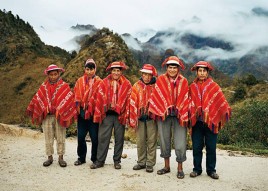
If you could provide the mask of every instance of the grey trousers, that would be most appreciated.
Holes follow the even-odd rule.
[[[113,129],[114,131],[114,141],[115,139],[114,152],[113,159],[115,163],[120,163],[121,161],[121,157],[123,150],[124,140],[125,126],[119,123],[118,116],[114,115],[107,115],[99,126],[98,139],[97,161],[98,162],[104,164],[108,153],[110,141],[112,135]]]
[[[171,149],[172,129],[173,131],[173,138],[174,142],[173,142],[175,150],[176,157],[176,161],[179,162],[183,162],[186,160],[187,132],[187,128],[180,126],[177,117],[169,116],[163,121],[159,120],[157,121],[160,140],[161,157],[164,158],[169,158],[171,155]]]
[[[53,147],[54,143],[54,139],[56,139],[57,149],[57,154],[60,155],[64,155],[65,153],[65,146],[66,132],[66,128],[64,128],[58,123],[56,117],[55,119],[55,115],[47,115],[45,119],[43,120],[42,125],[43,132],[45,137],[46,155],[49,156],[53,155],[54,153],[54,149]]]
[[[155,121],[153,120],[148,120],[150,121],[141,122],[143,121],[138,121],[137,138],[137,149],[138,159],[137,163],[142,166],[146,166],[144,165],[150,166],[154,166],[156,162],[156,157],[157,137],[157,126]]]

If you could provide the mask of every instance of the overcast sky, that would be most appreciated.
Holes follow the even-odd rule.
[[[156,31],[165,29],[174,28],[177,30],[186,31],[205,36],[214,36],[223,38],[241,46],[245,46],[253,48],[264,45],[268,45],[268,0],[189,0],[185,1],[179,0],[111,0],[107,1],[99,0],[0,0],[0,6],[1,10],[12,11],[13,14],[18,15],[22,19],[30,23],[43,41],[47,44],[56,45],[61,47],[75,35],[70,32],[70,27],[79,24],[90,24],[94,25],[98,28],[106,27],[120,34],[125,33],[129,33],[135,36],[137,33],[146,29],[151,29]],[[257,10],[257,13],[251,10],[254,8],[262,8]],[[45,28],[45,33],[41,26]]]

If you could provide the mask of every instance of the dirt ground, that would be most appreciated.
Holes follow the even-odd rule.
[[[171,165],[171,172],[164,175],[157,175],[156,170],[163,167],[163,159],[160,158],[160,149],[157,150],[157,163],[152,174],[144,171],[146,170],[135,171],[131,169],[136,163],[137,158],[136,145],[128,143],[125,144],[123,153],[128,157],[122,160],[122,170],[114,170],[112,157],[113,153],[113,146],[111,142],[105,166],[102,168],[93,170],[89,167],[91,163],[89,154],[87,157],[87,163],[80,166],[74,166],[74,162],[77,158],[76,150],[77,142],[76,138],[68,138],[66,142],[66,152],[65,159],[68,164],[67,168],[61,168],[57,162],[57,155],[54,154],[54,163],[49,167],[43,167],[41,163],[46,159],[45,152],[44,138],[41,132],[25,129],[12,125],[0,124],[0,191],[29,191],[38,191],[49,190],[53,191],[64,190],[68,191],[99,190],[119,191],[124,190],[130,191],[135,190],[148,190],[195,191],[222,191],[268,191],[268,158],[249,155],[244,157],[238,153],[221,150],[217,150],[217,172],[220,176],[220,180],[213,180],[204,173],[200,176],[196,178],[190,178],[189,175],[192,170],[192,151],[187,150],[187,160],[184,164],[184,171],[186,175],[184,179],[177,179],[176,174],[176,164],[174,151],[172,152]],[[203,167],[205,167],[205,154],[204,156]],[[90,151],[90,141],[88,147]]]

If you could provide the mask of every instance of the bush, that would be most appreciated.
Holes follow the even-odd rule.
[[[234,112],[231,120],[221,132],[219,133],[218,142],[224,144],[239,145],[237,146],[259,149],[268,147],[268,101],[266,100],[264,101],[253,101],[245,103],[243,107]]]

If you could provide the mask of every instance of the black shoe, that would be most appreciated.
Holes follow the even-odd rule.
[[[91,169],[95,169],[100,168],[104,166],[104,163],[94,162],[96,163],[93,163],[90,167]]]
[[[145,169],[147,167],[144,165],[140,165],[138,164],[134,166],[133,169],[134,170],[138,170]]]
[[[114,168],[117,169],[121,169],[121,167],[120,163],[114,163]]]
[[[153,172],[153,166],[146,166],[146,172],[151,173]]]

